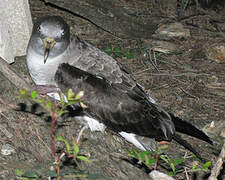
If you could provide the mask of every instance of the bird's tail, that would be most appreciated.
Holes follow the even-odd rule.
[[[174,134],[173,139],[174,140],[179,144],[181,145],[190,151],[195,154],[195,156],[201,160],[202,161],[203,160],[201,156],[188,142],[183,139],[182,138],[182,137],[177,134]]]
[[[204,141],[210,144],[214,144],[213,143],[210,139],[205,133],[189,123],[180,119],[181,118],[176,117],[172,114],[170,113],[171,118],[175,126],[175,130],[178,132],[183,133],[196,138]],[[174,139],[175,141],[179,141],[178,139]]]

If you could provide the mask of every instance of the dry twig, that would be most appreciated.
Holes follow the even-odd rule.
[[[211,172],[211,174],[208,180],[217,180],[217,178],[222,168],[223,162],[225,159],[225,139],[224,142],[223,146],[219,155],[219,157],[213,168]]]

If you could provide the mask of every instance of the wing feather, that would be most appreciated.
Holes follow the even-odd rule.
[[[129,76],[126,75],[129,73],[125,73],[121,71],[121,67],[120,66],[113,58],[97,48],[88,43],[77,38],[76,36],[72,36],[71,42],[69,47],[68,50],[70,53],[66,53],[71,57],[65,57],[68,58],[68,63],[73,66],[82,70],[88,72],[97,76],[99,76],[103,77],[109,81],[109,83],[118,83],[118,84],[123,82],[130,86],[131,88],[137,85],[134,79]],[[81,47],[82,49],[82,55],[80,52]]]
[[[92,117],[98,120],[115,131],[121,132],[122,131],[135,133],[135,134],[152,138],[157,138],[156,137],[160,140],[171,140],[173,135],[175,131],[174,125],[169,116],[164,110],[160,108],[156,105],[152,103],[147,99],[143,90],[137,86],[132,87],[128,85],[122,81],[122,83],[112,83],[112,81],[109,81],[103,77],[99,78],[99,77],[90,73],[86,72],[68,64],[61,64],[58,69],[56,75],[55,79],[59,87],[64,90],[68,90],[68,88],[72,88],[75,93],[84,90],[85,91],[85,95],[82,100],[88,107],[85,111]]]

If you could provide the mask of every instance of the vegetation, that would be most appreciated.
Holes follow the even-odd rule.
[[[200,161],[198,158],[197,161],[193,161],[192,167],[190,168],[185,168],[183,165],[185,158],[174,159],[164,153],[163,150],[164,150],[169,146],[165,145],[163,146],[159,146],[154,152],[150,151],[140,151],[136,149],[134,149],[131,151],[127,151],[127,154],[132,157],[136,159],[140,162],[142,163],[150,169],[148,170],[157,170],[158,165],[164,164],[163,163],[163,162],[167,164],[167,165],[170,170],[168,171],[168,175],[175,177],[176,177],[181,174],[195,172],[202,171],[206,172],[210,172],[209,166],[210,168],[212,161],[208,161],[204,163],[200,162]]]
[[[126,50],[122,50],[120,46],[117,46],[113,47],[110,45],[106,46],[108,47],[103,48],[103,51],[109,55],[114,57],[116,58],[120,58],[124,57],[128,59],[131,59],[136,57],[137,56],[136,54],[131,52],[132,51],[128,49]]]
[[[20,169],[16,169],[17,176],[24,177],[24,179],[39,179],[37,180],[45,179],[48,177],[59,179],[62,177],[81,177],[90,178],[96,175],[91,175],[81,170],[81,167],[79,165],[79,161],[84,161],[91,164],[91,160],[88,159],[88,157],[79,154],[80,150],[80,136],[77,140],[73,139],[71,144],[68,140],[60,135],[56,137],[56,141],[62,141],[65,145],[65,149],[58,155],[56,154],[55,143],[55,124],[59,117],[68,112],[66,109],[66,107],[78,102],[82,107],[86,107],[84,103],[81,102],[81,99],[85,93],[82,91],[77,94],[73,94],[75,93],[71,90],[73,89],[69,89],[66,96],[60,93],[60,101],[53,103],[49,101],[45,98],[39,98],[37,90],[33,91],[29,94],[26,90],[20,90],[21,97],[27,98],[38,104],[44,108],[50,115],[51,119],[51,138],[52,147],[51,145],[52,154],[54,161],[53,163],[50,163],[48,167],[37,167],[34,171],[30,171],[24,172]],[[63,162],[63,158],[72,159],[78,168],[70,169],[66,171],[61,169]],[[72,148],[71,145],[72,144]]]
[[[54,161],[52,164],[52,162],[46,167],[36,167],[34,171],[28,171],[24,172],[20,169],[16,169],[17,176],[23,177],[25,180],[30,179],[36,179],[40,180],[49,177],[59,179],[62,177],[70,177],[74,178],[76,177],[95,178],[96,180],[97,175],[91,175],[84,171],[82,169],[79,164],[80,161],[84,161],[88,163],[92,163],[87,157],[79,154],[80,150],[80,137],[72,140],[70,144],[69,140],[61,136],[62,135],[55,136],[55,124],[59,117],[68,112],[66,109],[66,107],[78,102],[83,108],[87,107],[81,100],[84,94],[83,90],[76,95],[70,88],[65,96],[60,92],[60,101],[53,103],[44,98],[39,98],[37,91],[33,91],[29,94],[26,90],[20,90],[20,94],[25,98],[31,99],[33,102],[37,103],[41,106],[50,114],[51,118],[51,126],[52,148],[51,148]],[[134,149],[131,151],[127,151],[128,156],[136,159],[143,164],[150,170],[157,170],[158,166],[165,164],[169,170],[168,175],[175,177],[177,177],[182,174],[186,174],[199,171],[210,172],[209,168],[211,165],[211,161],[207,161],[205,164],[199,161],[193,161],[191,168],[185,168],[184,165],[185,158],[174,159],[169,156],[164,152],[167,149],[168,145],[164,145],[158,147],[154,152],[150,151],[141,151]],[[73,161],[77,168],[66,170],[62,170],[63,162],[64,157]],[[55,140],[60,141],[64,143],[65,147],[63,151],[57,155],[55,147]]]

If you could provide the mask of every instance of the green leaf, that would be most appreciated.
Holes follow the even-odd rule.
[[[45,176],[50,177],[57,177],[58,175],[55,171],[47,170],[49,171],[45,171],[44,175],[45,173]]]
[[[184,158],[179,158],[181,159],[178,159],[173,162],[175,166],[184,162]]]
[[[147,155],[147,157],[152,153],[149,151],[144,151],[138,154],[139,158],[139,160],[145,160]]]
[[[84,95],[84,91],[81,91],[77,94],[76,95],[74,99],[75,100],[80,100]]]
[[[122,51],[121,53],[121,48],[118,46],[117,46],[113,48],[113,53],[116,57],[120,57],[120,59],[123,55]]]
[[[57,135],[57,139],[56,137],[57,141],[63,141],[65,143],[66,147],[66,151],[68,154],[72,154],[71,147],[67,139],[66,139],[59,135],[58,137]]]
[[[149,159],[146,163],[146,165],[150,165],[156,162],[156,159],[154,158]]]
[[[58,135],[56,139],[59,141],[63,141],[64,138],[60,135],[59,136]]]
[[[148,150],[141,152],[141,154],[146,155],[148,156],[152,154],[152,152]]]
[[[112,46],[108,46],[105,48],[103,48],[103,51],[109,55],[113,54],[112,53]]]
[[[119,52],[121,52],[121,50],[120,46],[115,46],[113,49],[113,51],[114,53]]]
[[[170,176],[174,176],[175,175],[174,172],[170,171],[171,172],[168,172],[169,177]]]
[[[140,153],[138,154],[137,155],[137,159],[141,161],[144,161],[144,155]]]
[[[16,169],[15,172],[17,176],[21,176],[25,173],[19,169]]]
[[[168,147],[168,145],[164,145],[157,147],[161,150],[169,148]]]
[[[60,111],[58,113],[59,118],[61,116],[63,115],[61,114],[67,113],[65,112],[69,112],[68,111],[60,109]]]
[[[39,93],[35,90],[31,92],[31,97],[32,99],[36,99],[36,98],[38,94]]]
[[[202,166],[203,169],[208,169],[208,167],[210,167],[212,163],[212,161],[209,161],[204,164]]]
[[[129,50],[125,52],[124,55],[125,57],[129,59],[137,57],[136,56],[136,54],[132,54],[130,50]]]
[[[40,104],[44,103],[45,101],[45,99],[43,98],[39,99],[36,99],[36,102]]]
[[[74,158],[76,158],[78,153],[79,153],[79,147],[76,142],[73,142],[74,156]]]
[[[65,106],[65,97],[63,93],[60,93],[60,104],[63,106]]]
[[[137,158],[136,154],[132,152],[127,152],[128,155],[132,157]]]
[[[69,143],[66,139],[63,139],[66,146],[66,149],[69,154],[71,154],[72,153],[70,144]]]
[[[77,156],[77,159],[79,159],[89,163],[91,163],[91,159],[90,161],[87,157],[83,156]]]
[[[165,162],[169,164],[169,160],[167,156],[165,155],[160,155],[160,158],[165,161]]]
[[[175,173],[180,173],[184,171],[184,169],[180,169],[175,171],[177,172]]]
[[[149,163],[149,157],[146,153],[144,156],[145,160],[146,165],[148,161]]]
[[[35,175],[35,173],[31,171],[28,171],[26,172],[21,176],[31,178],[37,178],[38,177],[36,173]]]
[[[68,100],[68,105],[74,104],[74,103],[78,101],[72,100]]]
[[[67,96],[68,102],[70,100],[74,100],[75,96],[75,94],[72,90],[71,87],[67,92]]]
[[[170,166],[173,171],[174,173],[175,171],[175,165],[172,163],[170,163]]]
[[[27,97],[28,95],[27,96],[27,91],[23,89],[20,89],[19,91],[21,96]]]
[[[136,154],[139,154],[141,152],[139,150],[135,149],[133,149],[132,152]]]
[[[138,160],[139,151],[136,149],[131,150],[133,151],[127,151],[128,155],[129,155],[134,158],[137,158]]]
[[[196,170],[198,167],[198,162],[197,161],[193,161],[192,166],[192,170]]]

